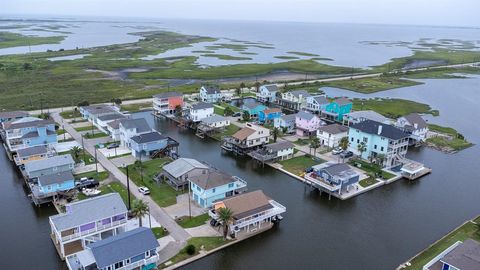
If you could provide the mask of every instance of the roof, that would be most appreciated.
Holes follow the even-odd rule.
[[[344,133],[348,132],[348,127],[336,123],[329,125],[320,127],[319,130],[329,134],[337,134]]]
[[[133,138],[130,139],[134,141],[138,144],[140,144],[158,141],[167,139],[168,138],[162,135],[158,132],[154,131],[151,132],[131,137]]]
[[[226,173],[212,169],[210,169],[205,172],[200,172],[194,175],[189,178],[189,181],[194,183],[198,186],[205,190],[209,190],[209,189],[225,185],[236,181],[232,176]]]
[[[4,123],[4,126],[5,130],[16,129],[30,127],[41,127],[54,124],[55,122],[52,120],[46,120],[33,117],[25,117],[23,118],[18,120],[14,120],[9,122]]]
[[[46,154],[48,151],[47,147],[43,145],[39,145],[39,146],[30,147],[17,150],[17,156],[20,157],[27,157],[31,156],[36,155]]]
[[[36,131],[32,131],[22,135],[23,140],[24,139],[31,138],[39,137],[39,133],[35,130]]]
[[[453,266],[457,269],[466,270],[475,270],[480,269],[480,243],[476,241],[471,239],[467,239],[445,255],[441,260],[441,261]]]
[[[0,118],[5,119],[10,119],[14,118],[25,117],[29,116],[29,113],[25,111],[9,111],[5,112],[0,112]]]
[[[207,117],[201,120],[201,122],[208,124],[217,123],[215,122],[220,122],[228,120],[228,119],[222,116],[214,114],[214,115]]]
[[[245,127],[239,130],[231,136],[241,141],[245,140],[247,138],[251,135],[255,133],[255,130],[249,127]]]
[[[147,132],[151,131],[151,128],[148,123],[144,118],[140,118],[136,119],[126,119],[120,120],[120,123],[123,128],[128,129],[136,129],[136,132],[139,133]]]
[[[295,91],[290,91],[291,94],[297,97],[299,97],[301,94],[303,97],[307,97],[311,96],[307,91],[303,90],[293,90]]]
[[[383,123],[388,123],[390,120],[382,115],[372,110],[366,110],[362,111],[357,111],[346,114],[347,117],[355,119],[360,119],[364,120],[366,119],[375,121]]]
[[[223,204],[233,212],[233,216],[235,219],[239,219],[250,216],[259,212],[264,211],[273,207],[270,203],[270,198],[265,195],[262,190],[256,190],[256,191],[245,193],[232,197],[222,200]]]
[[[330,103],[324,95],[320,95],[318,96],[314,96],[313,99],[319,104],[328,104]]]
[[[202,169],[206,169],[210,168],[206,165],[194,159],[186,158],[178,158],[170,163],[164,166],[163,165],[163,170],[171,175],[176,178],[177,178],[189,172],[194,169],[198,168]]]
[[[256,102],[247,102],[242,106],[244,106],[250,109],[254,109],[260,106],[261,107],[265,107],[266,109],[266,106],[260,103]]]
[[[268,108],[263,111],[266,115],[267,115],[271,113],[278,113],[280,112],[281,114],[282,110],[278,108],[272,108],[268,109]]]
[[[38,182],[41,186],[45,186],[53,184],[60,184],[66,181],[70,181],[75,179],[74,178],[73,174],[69,171],[64,171],[66,172],[55,173],[55,174],[39,176],[38,178]]]
[[[348,165],[348,164],[344,163],[326,162],[312,167],[316,170],[321,170],[325,171],[330,175],[333,177],[336,177],[344,179],[346,178],[348,179],[358,175],[359,174]]]
[[[62,166],[70,164],[74,164],[74,162],[71,155],[69,154],[65,154],[67,155],[62,155],[50,157],[46,159],[30,161],[29,163],[25,164],[25,171],[28,172],[37,171],[54,167]]]
[[[265,85],[261,86],[263,87],[270,92],[277,92],[278,90],[278,88],[276,84],[272,84],[270,85]]]
[[[109,126],[114,129],[118,129],[119,128],[120,120],[116,120],[112,121],[106,124]]]
[[[92,105],[90,106],[85,106],[80,108],[83,109],[83,110],[89,112],[89,113],[94,115],[98,114],[102,114],[116,112],[118,111],[111,106],[109,105]]]
[[[126,213],[127,209],[123,201],[118,193],[112,193],[72,203],[66,205],[66,213],[56,215],[49,217],[57,230],[60,231],[73,228],[78,226],[109,217]]]
[[[417,129],[422,129],[427,127],[428,125],[426,121],[422,118],[422,116],[417,113],[412,113],[405,116],[403,116],[409,123],[412,129],[413,127],[414,129],[415,124],[417,124]]]
[[[315,116],[314,114],[307,112],[303,111],[299,111],[296,115],[296,117],[303,119],[307,119],[308,121],[312,120]]]
[[[295,121],[296,117],[297,114],[289,114],[287,115],[282,115],[281,117],[284,121],[288,122],[291,121]]]
[[[400,129],[390,125],[381,123],[374,121],[370,120],[366,120],[359,123],[354,124],[350,125],[350,128],[357,129],[365,133],[369,134],[373,134],[394,140],[398,140],[400,139],[409,137],[409,135]],[[378,132],[380,129],[380,133]]]
[[[278,142],[266,145],[265,148],[270,149],[273,151],[279,151],[292,148],[296,147],[294,145],[294,144],[288,141],[280,141],[282,142]]]
[[[191,108],[194,110],[198,110],[203,109],[213,108],[213,105],[209,103],[203,102],[197,102],[199,103],[193,104]]]
[[[347,98],[343,97],[339,97],[341,98],[337,98],[337,99],[333,101],[339,105],[344,105],[352,103],[352,101]]]
[[[205,89],[207,94],[215,94],[220,93],[220,91],[218,87],[216,86],[203,86],[201,87]]]
[[[120,261],[145,253],[146,251],[155,249],[159,247],[159,243],[150,228],[140,227],[129,231],[109,237],[103,240],[95,242],[87,246],[92,252],[98,268],[101,269]]]
[[[125,119],[126,117],[126,116],[120,113],[116,112],[111,114],[99,116],[98,119],[102,121],[109,121],[121,119]]]
[[[153,96],[154,98],[165,99],[163,98],[179,97],[180,95],[180,97],[184,96],[180,93],[175,91],[169,91],[171,92],[166,92],[158,94]]]

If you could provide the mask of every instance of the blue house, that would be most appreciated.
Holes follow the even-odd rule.
[[[305,179],[312,182],[317,185],[331,192],[337,192],[340,194],[346,191],[348,192],[351,187],[358,183],[360,175],[347,164],[345,163],[326,162],[312,167],[313,171],[305,175]]]
[[[140,227],[87,245],[86,249],[66,258],[67,265],[70,270],[86,270],[95,269],[102,270],[125,269],[138,269],[145,270],[156,269],[159,258],[158,252],[159,246],[158,242],[151,229]]]
[[[247,183],[243,180],[235,176],[232,176],[223,172],[211,168],[208,170],[200,171],[189,177],[189,180],[192,197],[190,198],[202,207],[205,208],[211,207],[214,202],[240,193],[245,190]]]
[[[59,192],[63,192],[71,190],[75,188],[74,177],[70,171],[66,171],[47,175],[42,175],[36,178],[36,184],[31,185],[32,194],[34,198],[32,199],[42,200],[40,199],[58,195]]]
[[[138,159],[144,157],[148,157],[155,152],[162,149],[166,148],[168,144],[168,138],[155,131],[151,131],[153,132],[146,133],[139,135],[131,137],[131,147],[132,155]]]
[[[351,112],[353,104],[352,103],[349,99],[341,97],[331,102],[327,105],[326,106],[325,110],[321,111],[321,112],[323,116],[339,122],[343,121],[343,116],[346,114]]]
[[[19,120],[3,123],[5,135],[5,141],[7,146],[11,152],[24,148],[40,145],[48,145],[57,143],[57,135],[55,129],[55,122],[52,120],[45,120],[33,117],[26,117]]]
[[[0,124],[6,122],[15,121],[29,116],[28,112],[22,111],[10,111],[6,112],[0,112]]]
[[[281,117],[282,113],[281,109],[275,108],[271,108],[273,109],[266,109],[262,111],[259,112],[258,116],[258,120],[261,122],[274,122],[274,120]]]
[[[467,238],[464,242],[458,241],[454,243],[439,254],[426,264],[424,265],[422,269],[457,270],[473,270],[480,269],[480,242],[477,241],[470,238]]]
[[[254,101],[252,102],[248,102],[242,105],[242,110],[248,112],[251,117],[257,117],[260,112],[268,108],[264,105],[260,103]]]
[[[26,175],[30,178],[37,178],[41,176],[50,175],[62,172],[72,171],[74,167],[74,161],[70,154],[65,154],[67,155],[62,155],[50,157],[45,159],[31,161],[24,165],[24,170]]]

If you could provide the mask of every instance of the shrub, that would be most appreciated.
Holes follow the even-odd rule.
[[[192,255],[195,254],[196,248],[193,244],[190,244],[186,246],[185,250],[188,255]]]

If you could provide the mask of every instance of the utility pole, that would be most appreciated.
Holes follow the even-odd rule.
[[[191,186],[189,181],[187,180],[189,179],[186,179],[188,184],[188,196],[189,210],[189,214],[190,220],[192,216],[191,211]]]
[[[98,166],[97,153],[97,149],[95,145],[94,147],[95,161],[96,173],[98,177]]]
[[[130,193],[129,176],[128,165],[124,165],[126,169],[127,183],[127,192],[128,206],[128,210],[132,209],[131,208],[131,200]]]

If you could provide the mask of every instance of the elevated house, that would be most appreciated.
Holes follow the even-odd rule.
[[[275,120],[276,119],[281,117],[282,113],[281,109],[277,108],[269,108],[271,109],[266,109],[258,113],[258,121],[265,123],[273,123]]]
[[[214,202],[229,197],[233,196],[245,191],[247,184],[245,181],[238,177],[230,175],[224,172],[222,172],[213,168],[206,170],[198,171],[188,178],[190,185],[191,195],[191,199],[203,208],[211,207]]]
[[[277,85],[273,84],[269,85],[264,85],[260,86],[258,93],[256,95],[258,101],[265,103],[271,103],[275,102],[277,97],[276,97],[278,90],[278,89]]]
[[[17,150],[16,154],[14,157],[15,164],[18,166],[22,166],[29,162],[37,160],[40,160],[48,158],[53,156],[53,153],[49,150],[47,146],[43,145],[38,145],[40,146],[35,146],[21,149]]]
[[[172,91],[170,92],[166,92],[159,94],[153,96],[153,111],[155,115],[164,115],[168,116],[170,115],[174,115],[177,107],[182,108],[184,104],[183,95],[178,92]]]
[[[369,120],[365,120],[357,124],[350,125],[348,134],[349,138],[349,150],[364,159],[378,162],[385,167],[391,167],[405,163],[405,157],[407,152],[409,135],[402,130],[393,126]],[[363,152],[359,150],[363,148]]]
[[[132,143],[131,138],[142,134],[151,133],[152,129],[144,118],[140,118],[138,119],[124,119],[119,122],[119,134],[121,145],[126,147],[132,150]]]
[[[146,159],[150,159],[154,154],[160,151],[165,151],[164,155],[169,155],[173,147],[175,147],[175,153],[177,153],[178,142],[168,137],[162,135],[156,131],[150,131],[152,132],[145,133],[135,136],[131,137],[131,142],[130,147],[133,155],[136,159],[140,159],[142,160]]]
[[[308,96],[307,98],[306,105],[305,109],[311,112],[318,114],[322,111],[325,111],[327,107],[330,103],[327,99],[325,95],[317,95],[315,96]]]
[[[348,137],[348,127],[335,123],[336,124],[332,124],[320,127],[317,132],[317,137],[318,137],[321,144],[321,145],[326,146],[331,148],[338,147],[341,139],[345,137]]]
[[[251,123],[247,123],[245,127],[241,129],[231,136],[225,137],[222,144],[222,149],[238,154],[242,155],[247,153],[260,147],[269,142],[270,130],[265,128]]]
[[[66,212],[48,217],[51,228],[51,238],[62,260],[68,256],[83,250],[90,244],[124,232],[126,231],[127,217],[127,209],[123,201],[118,193],[112,193],[68,204],[65,207]]]
[[[246,112],[253,118],[257,118],[257,117],[259,113],[267,108],[266,106],[260,103],[256,102],[246,102],[241,106],[242,111]]]
[[[69,270],[77,270],[100,269],[105,270],[122,269],[129,270],[133,269],[140,270],[156,269],[159,259],[159,244],[151,229],[140,227],[87,245],[85,249],[71,256],[67,257],[66,262]]]
[[[296,114],[291,114],[287,115],[283,115],[278,118],[275,118],[274,121],[274,127],[278,128],[282,130],[286,130],[286,133],[294,133],[295,131],[296,125],[295,127],[296,118]]]
[[[29,162],[24,165],[24,175],[30,179],[35,178],[46,175],[49,175],[62,172],[72,171],[75,163],[70,154],[54,156],[45,159],[37,160]]]
[[[264,147],[256,151],[250,153],[249,155],[253,158],[263,163],[266,162],[272,162],[289,159],[293,157],[295,148],[294,144],[288,141],[282,141],[278,142],[265,145]]]
[[[127,118],[124,114],[117,112],[115,113],[98,116],[95,121],[94,124],[99,130],[105,133],[110,135],[109,123],[113,121],[127,119]]]
[[[219,218],[217,213],[222,208],[227,208],[231,210],[233,220],[229,226],[229,233],[235,237],[240,233],[251,233],[255,232],[263,227],[267,228],[275,222],[278,222],[282,219],[281,214],[286,213],[286,207],[265,195],[262,190],[257,190],[255,191],[245,193],[229,198],[214,203],[212,208],[209,212],[209,215],[214,219],[218,220]]]
[[[307,98],[311,96],[307,91],[301,90],[294,90],[296,91],[291,91],[282,93],[282,98],[279,100],[276,101],[282,106],[293,110],[300,110],[306,107],[307,105]]]
[[[199,97],[200,101],[210,103],[216,103],[222,100],[223,96],[223,95],[219,88],[215,86],[203,86],[200,88]]]
[[[200,137],[204,139],[205,135],[210,135],[217,131],[221,130],[230,125],[230,121],[228,118],[214,114],[213,115],[205,118],[201,120],[200,124],[197,126],[196,135]]]
[[[412,113],[405,116],[403,116],[397,119],[396,124],[397,127],[402,129],[410,135],[410,140],[412,144],[426,141],[427,137],[427,134],[429,130],[427,122],[422,118],[422,116],[416,113]]]
[[[1,123],[14,121],[22,119],[22,118],[29,117],[29,113],[25,111],[6,111],[4,112],[0,112],[0,125],[1,127]]]
[[[158,177],[162,178],[171,186],[176,190],[182,190],[186,187],[188,187],[188,180],[191,176],[200,174],[205,173],[210,168],[207,165],[194,159],[186,158],[179,158],[162,167],[163,171]]]
[[[112,114],[116,114],[119,113],[119,109],[115,106],[109,105],[105,105],[102,104],[98,105],[84,106],[79,108],[79,111],[82,115],[82,117],[95,125],[97,124],[98,117]]]
[[[214,115],[214,107],[212,104],[204,102],[200,102],[195,104],[194,104],[190,107],[188,112],[187,119],[188,119],[194,122],[199,122],[206,118]]]
[[[299,111],[296,115],[295,123],[296,129],[296,134],[299,136],[305,137],[314,136],[316,135],[318,129],[322,126],[323,122],[319,117],[311,113],[304,111]]]
[[[343,121],[343,116],[346,114],[351,112],[353,105],[353,103],[349,99],[341,97],[342,98],[338,98],[331,102],[326,106],[325,110],[321,111],[322,118],[323,117],[336,121],[341,122]]]
[[[454,243],[432,259],[428,263],[423,266],[422,270],[473,270],[480,269],[480,242],[479,242],[469,238],[464,241],[458,241]]]
[[[312,167],[312,172],[306,174],[304,177],[307,183],[311,184],[316,187],[323,191],[330,193],[328,194],[336,193],[341,195],[342,193],[347,192],[357,184],[359,180],[360,176],[356,171],[351,168],[348,164],[344,163],[326,162]]]
[[[75,180],[73,174],[69,171],[65,171],[46,175],[41,175],[34,179],[29,184],[31,191],[32,199],[36,205],[48,202],[55,199],[56,197],[72,190],[75,188]]]
[[[112,121],[107,124],[107,128],[109,136],[115,141],[120,141],[120,124],[121,120],[115,120],[113,121]]]
[[[370,110],[366,110],[362,111],[355,111],[345,114],[343,120],[343,124],[345,125],[356,124],[366,120],[370,120],[378,122],[385,124],[389,124],[392,122],[391,119],[387,118],[380,114],[374,111]]]
[[[57,135],[55,129],[55,122],[52,120],[45,120],[33,117],[25,117],[18,120],[2,123],[4,135],[4,141],[9,151],[14,152],[20,149],[41,145],[51,145],[57,143]]]

